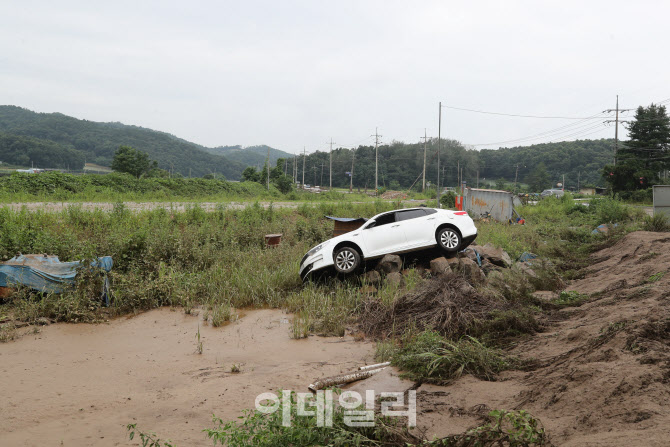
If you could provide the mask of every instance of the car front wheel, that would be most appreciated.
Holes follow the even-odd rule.
[[[356,249],[349,247],[344,247],[336,251],[334,255],[334,265],[337,272],[347,274],[352,272],[357,269],[360,264],[360,255]]]
[[[455,229],[451,228],[443,228],[438,232],[437,237],[437,241],[442,249],[448,252],[453,252],[457,251],[461,244],[461,237],[459,233]]]

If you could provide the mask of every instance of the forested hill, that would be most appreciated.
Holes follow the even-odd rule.
[[[462,177],[468,185],[475,186],[479,177],[480,184],[491,186],[503,179],[508,182],[513,182],[518,171],[518,182],[533,184],[535,190],[550,187],[563,180],[563,174],[568,188],[574,188],[579,184],[604,186],[601,169],[612,160],[614,141],[609,139],[602,139],[540,144],[530,146],[477,151],[465,147],[455,140],[443,140],[440,163],[441,177],[440,183],[445,186],[458,186],[458,171],[462,169]],[[400,142],[396,142],[379,147],[379,186],[394,189],[406,189],[416,182],[415,187],[421,189],[421,178],[423,167],[424,147],[423,143],[408,144]],[[360,146],[355,150],[354,187],[374,188],[375,160],[374,146]],[[328,185],[329,153],[318,151],[307,156],[305,164],[305,183]],[[352,149],[338,149],[333,151],[333,186],[348,187],[350,180],[346,173],[352,169]],[[427,160],[426,179],[434,185],[437,179],[437,139],[432,139],[427,142]],[[302,181],[302,161],[297,162],[298,180]]]
[[[244,148],[241,146],[238,145],[234,146],[223,146],[212,148],[205,148],[205,150],[213,154],[222,155],[231,160],[239,162],[246,166],[253,166],[259,168],[263,166],[267,157],[268,149],[270,149],[270,162],[274,165],[279,158],[288,158],[293,157],[293,155],[283,151],[269,147],[265,145],[251,146]]]
[[[580,184],[606,186],[601,174],[603,166],[613,161],[614,139],[601,139],[599,140],[584,140],[539,144],[528,146],[505,148],[494,150],[481,150],[479,154],[480,170],[488,178],[494,179],[503,178],[513,181],[517,164],[519,168],[519,180],[527,181],[537,167],[543,162],[550,179],[555,183],[561,180],[565,174],[567,186],[575,186],[579,180]]]
[[[114,123],[101,123],[81,120],[57,113],[38,113],[14,106],[0,106],[0,161],[16,164],[29,165],[32,161],[36,167],[82,169],[84,160],[102,165],[109,166],[116,150],[120,145],[127,145],[148,153],[151,159],[156,160],[161,168],[186,175],[200,176],[210,173],[219,173],[230,179],[239,179],[242,171],[247,165],[222,156],[209,153],[202,146],[188,142],[166,133],[140,127]]]
[[[266,161],[268,146],[226,146],[207,148],[163,132],[119,123],[100,123],[77,119],[56,113],[51,114],[37,113],[14,106],[0,106],[0,161],[17,165],[51,168],[81,169],[85,161],[109,166],[115,151],[123,144],[148,153],[151,159],[158,161],[160,167],[184,175],[201,176],[211,173],[218,173],[236,181],[247,166],[261,167]],[[613,139],[602,139],[552,143],[479,151],[467,148],[457,141],[443,139],[441,157],[441,185],[457,186],[459,168],[468,185],[484,184],[500,183],[500,178],[513,183],[518,170],[518,182],[533,183],[535,189],[553,186],[565,177],[567,187],[576,187],[579,178],[580,185],[604,185],[600,170],[613,159]],[[379,186],[394,189],[406,189],[416,182],[415,188],[421,186],[424,144],[395,142],[379,147]],[[375,162],[375,146],[359,146],[355,150],[354,187],[374,188]],[[328,186],[330,161],[328,151],[317,151],[308,155],[305,161],[305,183]],[[350,178],[347,173],[352,169],[353,149],[340,148],[333,150],[333,186],[349,187]],[[437,179],[437,139],[427,141],[427,160],[426,179],[434,185]],[[273,164],[280,158],[290,158],[285,165],[288,175],[293,173],[292,154],[270,148],[270,157]],[[297,180],[302,181],[302,157],[298,155]]]

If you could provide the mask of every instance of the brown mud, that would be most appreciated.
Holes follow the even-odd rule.
[[[226,420],[235,420],[243,409],[253,408],[256,395],[281,388],[307,392],[307,387],[315,378],[336,375],[373,361],[374,343],[356,342],[349,336],[342,338],[313,336],[299,341],[289,338],[290,316],[278,310],[250,310],[240,320],[221,328],[204,327],[199,317],[185,315],[183,311],[162,308],[128,318],[119,318],[107,324],[57,324],[45,327],[36,335],[30,334],[8,343],[0,344],[0,446],[95,446],[138,445],[127,441],[125,426],[130,423],[174,441],[179,447],[211,444],[201,430],[211,426],[212,413]],[[203,349],[202,356],[196,353],[196,335],[199,324]],[[231,373],[232,365],[240,365],[241,373]]]

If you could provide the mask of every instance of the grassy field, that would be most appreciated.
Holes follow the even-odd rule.
[[[39,202],[113,202],[122,201],[145,202],[149,201],[164,202],[222,202],[241,201],[246,202],[263,201],[334,202],[349,202],[374,201],[374,197],[357,190],[351,193],[343,189],[320,193],[298,190],[283,194],[272,184],[269,191],[265,186],[255,182],[231,182],[219,179],[189,178],[146,178],[138,179],[126,174],[119,173],[75,175],[56,172],[47,172],[38,174],[15,173],[11,175],[0,177],[0,203]],[[419,193],[413,193],[410,198],[424,199],[429,197]]]
[[[111,212],[85,211],[74,204],[61,212],[35,212],[0,209],[0,256],[6,260],[18,252],[56,254],[63,260],[77,260],[106,255],[112,256],[115,264],[111,276],[114,292],[110,308],[106,308],[78,291],[62,295],[33,295],[26,299],[22,296],[0,306],[0,312],[28,321],[43,316],[59,321],[94,321],[113,316],[167,305],[184,307],[187,311],[195,306],[204,306],[213,313],[231,309],[268,306],[303,312],[308,320],[310,331],[332,334],[341,334],[348,316],[352,316],[362,298],[356,281],[302,285],[297,273],[299,260],[308,249],[332,235],[332,224],[324,215],[369,217],[379,212],[396,208],[397,204],[370,200],[364,204],[343,203],[304,204],[295,209],[265,209],[256,203],[242,210],[228,209],[222,204],[213,212],[206,212],[196,205],[181,213],[174,213],[161,209],[131,213],[119,202]],[[635,210],[611,199],[600,199],[588,207],[577,205],[569,197],[562,200],[544,200],[540,205],[520,210],[528,222],[524,226],[487,222],[479,222],[479,245],[489,242],[506,249],[514,259],[524,252],[532,252],[552,262],[560,274],[569,276],[582,267],[586,254],[602,241],[643,225],[642,216]],[[606,236],[590,234],[599,223],[620,222],[620,226]],[[264,234],[283,233],[282,245],[275,249],[265,249]],[[405,291],[382,287],[379,294],[387,303]],[[406,281],[412,287],[419,281]]]

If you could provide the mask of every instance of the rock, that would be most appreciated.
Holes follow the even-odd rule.
[[[368,271],[363,275],[363,279],[366,284],[374,286],[379,285],[381,282],[381,277],[380,273],[374,270],[370,271]]]
[[[477,249],[481,256],[489,260],[493,264],[501,267],[508,268],[512,265],[512,261],[509,255],[505,251],[498,247],[495,247],[490,243],[483,246],[479,246]]]
[[[51,320],[48,320],[50,319],[44,317],[40,317],[35,320],[35,324],[40,325],[47,325],[51,324]]]
[[[391,272],[386,276],[385,281],[386,283],[390,285],[401,286],[404,282],[404,280],[401,273],[397,272]]]
[[[368,296],[373,295],[377,293],[377,288],[374,288],[376,287],[369,285],[365,285],[367,286],[363,286],[360,290],[360,294]]]
[[[515,264],[517,268],[527,275],[533,278],[537,278],[538,277],[537,273],[533,270],[528,262],[519,262]]]
[[[465,278],[470,284],[474,285],[483,283],[486,279],[484,272],[480,269],[476,262],[468,258],[464,258],[461,260],[462,264],[462,273]]]
[[[435,275],[440,275],[450,273],[453,271],[447,259],[440,257],[430,261],[430,271]]]
[[[395,272],[400,272],[402,269],[402,261],[400,257],[396,255],[385,255],[377,265],[377,270],[383,272],[387,274]]]
[[[453,257],[451,258],[447,258],[447,261],[452,271],[459,271],[461,268],[461,258],[457,257]]]
[[[487,276],[492,272],[500,270],[500,267],[496,266],[489,261],[488,259],[484,258],[482,261],[481,269]]]
[[[477,254],[473,248],[468,247],[468,248],[465,249],[464,252],[465,257],[470,259],[475,262],[479,265],[478,261],[477,260]]]

